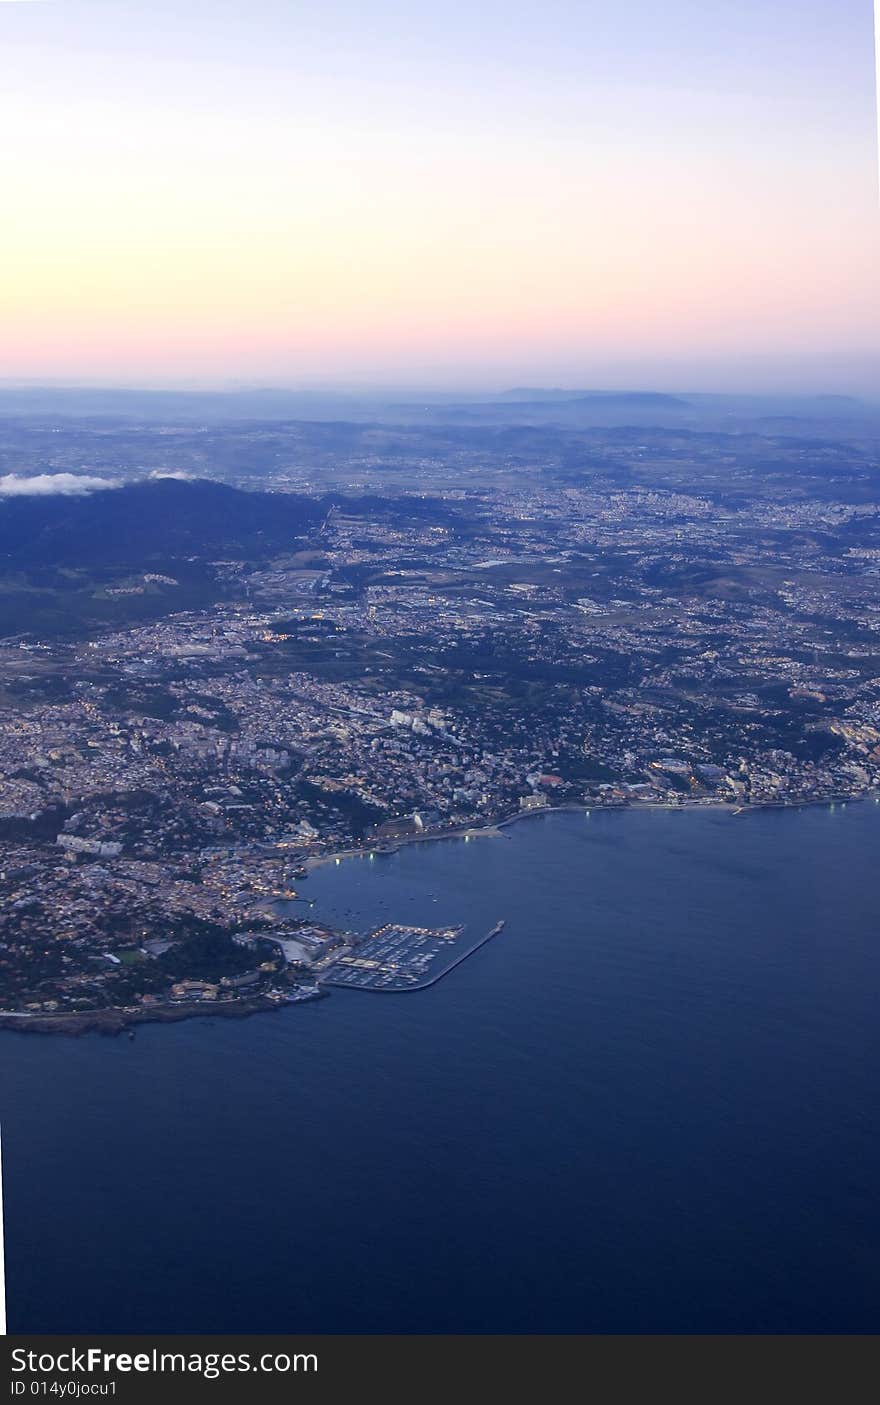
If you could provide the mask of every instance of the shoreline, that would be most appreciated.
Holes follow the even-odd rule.
[[[794,810],[865,802],[871,798],[872,791],[859,795],[846,795],[810,800],[767,802],[737,806],[733,802],[713,800],[674,803],[637,800],[611,805],[591,805],[575,802],[526,810],[482,825],[472,824],[437,833],[423,833],[400,836],[392,842],[312,856],[304,861],[302,868],[309,874],[328,864],[375,854],[391,855],[412,844],[440,842],[448,839],[503,838],[505,830],[519,821],[552,815],[601,812],[621,814],[631,811],[664,811],[668,812],[725,811],[733,818],[769,810]],[[0,1032],[55,1035],[78,1037],[90,1033],[116,1037],[127,1031],[133,1039],[133,1026],[152,1023],[170,1024],[193,1018],[242,1018],[287,1008],[288,1002],[262,995],[239,1001],[204,1004],[200,1002],[151,1006],[146,1009],[107,1008],[85,1012],[0,1012]],[[292,904],[300,899],[280,899]],[[875,803],[880,803],[880,794],[874,794]]]
[[[496,838],[505,837],[503,831],[517,822],[553,814],[600,813],[622,814],[632,811],[662,811],[676,813],[708,811],[728,813],[732,818],[774,810],[794,810],[865,802],[873,797],[880,804],[880,789],[873,789],[858,795],[849,794],[791,801],[765,801],[743,805],[724,800],[686,800],[680,803],[665,801],[633,800],[615,804],[587,803],[582,801],[539,807],[489,821],[484,824],[474,823],[448,830],[404,835],[376,844],[364,844],[361,848],[340,850],[312,856],[304,860],[302,867],[307,875],[328,864],[375,854],[391,855],[408,846],[454,839]]]
[[[0,1030],[24,1034],[51,1034],[77,1037],[89,1033],[118,1036],[137,1025],[153,1023],[169,1024],[196,1017],[243,1018],[286,1008],[287,1002],[260,996],[246,1001],[212,1002],[175,1005],[158,1005],[144,1010],[113,1007],[84,1012],[0,1012]]]
[[[728,802],[710,800],[677,805],[666,802],[634,801],[617,805],[587,804],[583,802],[575,802],[526,810],[484,823],[472,823],[447,830],[433,831],[404,835],[374,844],[365,843],[361,848],[338,850],[305,858],[302,867],[308,875],[326,865],[354,858],[362,858],[370,854],[391,855],[410,845],[438,842],[453,839],[500,838],[506,828],[520,821],[555,814],[594,812],[622,813],[633,809],[671,810],[720,809],[735,813],[735,807]],[[836,803],[829,801],[804,803]]]

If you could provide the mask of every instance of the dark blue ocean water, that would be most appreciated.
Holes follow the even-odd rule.
[[[207,1019],[139,1029],[136,1039],[0,1037],[10,1329],[23,1331],[632,1332],[854,1332],[880,1328],[880,1126],[878,1022],[880,805],[744,815],[663,812],[542,817],[510,828],[505,838],[436,843],[322,869],[303,884],[319,916],[355,926],[396,918],[432,923],[467,921],[474,936],[504,915],[507,929],[433,990],[396,997],[337,991],[327,1000],[241,1021]]]

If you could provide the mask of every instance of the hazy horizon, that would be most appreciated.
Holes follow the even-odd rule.
[[[177,379],[43,378],[0,377],[0,393],[54,392],[93,394],[236,395],[271,394],[321,398],[360,398],[387,404],[397,398],[416,401],[421,397],[455,401],[499,400],[532,391],[541,396],[640,397],[785,401],[850,400],[872,406],[880,405],[880,382],[873,380],[864,388],[851,384],[841,386],[819,381],[814,385],[800,381],[769,386],[766,382],[737,385],[727,381],[699,386],[692,383],[622,379],[604,384],[524,377],[521,383],[476,379],[466,384],[454,382],[379,382],[347,378],[321,380],[270,378],[182,378]]]

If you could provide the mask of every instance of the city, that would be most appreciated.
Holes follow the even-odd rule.
[[[522,432],[529,452],[486,448],[480,433],[441,453],[444,430],[408,428],[406,439],[433,449],[410,460],[387,448],[364,459],[362,429],[348,427],[350,453],[303,471],[315,425],[212,431],[227,442],[227,460],[265,436],[286,447],[291,462],[214,482],[198,477],[201,432],[177,431],[174,470],[142,479],[125,466],[133,430],[113,432],[116,479],[70,498],[26,499],[29,514],[75,507],[90,531],[153,503],[174,512],[184,547],[140,541],[85,566],[63,546],[9,562],[3,588],[24,627],[0,639],[0,884],[5,914],[0,951],[0,1019],[19,1029],[114,1027],[137,1018],[174,1018],[208,1002],[231,1013],[279,1007],[311,983],[311,960],[286,958],[283,944],[309,921],[289,914],[316,862],[484,829],[557,808],[716,806],[739,816],[756,807],[843,802],[880,793],[880,551],[877,442],[674,430],[602,430]],[[50,472],[83,474],[109,438],[105,427],[75,435],[39,424],[10,431],[18,453],[25,438]],[[214,492],[232,521],[248,519],[251,535],[233,544],[207,535]],[[168,454],[168,427],[138,427],[137,459]],[[73,586],[79,615],[57,617]],[[20,499],[3,505],[10,533]]]

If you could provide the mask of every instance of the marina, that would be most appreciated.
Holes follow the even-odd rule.
[[[358,945],[354,953],[340,958],[322,979],[320,984],[375,993],[404,993],[427,989],[436,984],[502,931],[505,921],[499,920],[486,934],[461,952],[455,945],[465,929],[461,926],[436,929],[388,924],[378,929]],[[454,958],[437,968],[437,962],[451,946]]]

